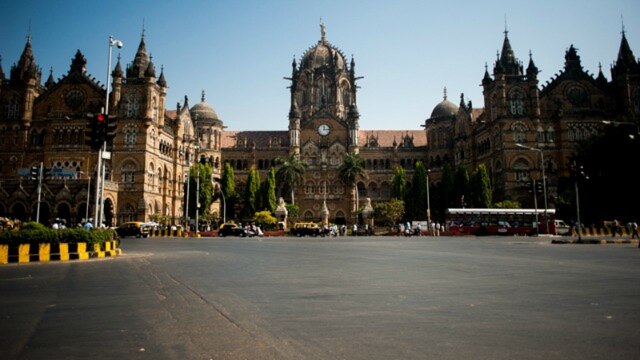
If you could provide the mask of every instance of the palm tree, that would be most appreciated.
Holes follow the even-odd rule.
[[[306,164],[301,161],[299,154],[294,152],[290,154],[288,158],[276,158],[276,164],[278,164],[278,169],[276,173],[276,178],[278,179],[278,183],[284,187],[290,189],[291,193],[291,204],[295,204],[294,194],[295,188],[298,185],[303,182],[303,175],[306,169]]]
[[[353,187],[353,201],[355,210],[357,213],[357,203],[356,199],[357,191],[357,180],[361,178],[368,178],[368,175],[366,171],[364,166],[364,162],[357,153],[347,153],[342,164],[339,169],[339,175],[341,180],[349,187]]]

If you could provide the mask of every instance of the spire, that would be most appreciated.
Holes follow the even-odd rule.
[[[147,67],[145,71],[145,77],[151,78],[155,78],[156,76],[155,66],[152,60],[152,58],[151,56]]]
[[[539,72],[538,68],[536,67],[532,58],[532,53],[530,49],[529,54],[529,63],[527,69],[527,75],[529,78],[533,78],[536,77]]]
[[[565,71],[569,73],[573,71],[582,71],[582,67],[580,57],[577,53],[577,49],[572,44],[566,52],[565,57]]]
[[[48,78],[46,82],[45,83],[45,87],[49,89],[54,85],[55,85],[55,81],[53,75],[53,67],[50,68],[50,73]]]
[[[447,89],[445,85],[443,93],[443,101],[446,101],[447,99]]]
[[[167,83],[164,74],[164,70],[162,65],[161,68],[161,73],[158,80],[157,79],[157,84],[162,87],[167,87]]]
[[[482,82],[483,85],[489,84],[492,80],[488,72],[488,66],[486,62],[485,63],[485,71],[484,76]]]
[[[35,78],[39,83],[40,76],[41,74],[40,69],[37,68],[31,45],[31,37],[30,32],[27,37],[27,41],[25,47],[17,64],[14,64],[11,69],[11,74],[10,76],[12,81],[27,80],[25,79]]]
[[[143,30],[141,40],[134,59],[133,63],[127,70],[127,78],[142,78],[149,65],[149,57],[147,53],[145,40],[144,29]]]
[[[616,64],[621,64],[627,67],[627,68],[631,68],[637,65],[636,59],[630,47],[625,35],[624,26],[623,26],[621,43],[620,44],[617,60]]]
[[[86,71],[86,66],[87,62],[86,59],[79,49],[78,49],[74,57],[74,58],[70,67],[69,73],[77,73],[84,74]]]
[[[117,63],[113,72],[112,71],[112,76],[115,77],[122,77],[123,75],[123,73],[121,65],[121,56],[122,55],[118,54]]]
[[[205,100],[205,91],[204,88],[201,92],[201,102],[203,102],[204,104]]]
[[[510,41],[508,37],[508,31],[506,25],[506,16],[505,19],[505,24],[504,37],[503,44],[501,52],[498,53],[496,63],[494,67],[494,74],[521,75],[523,74],[522,65],[518,61],[514,54]]]
[[[607,84],[607,80],[604,75],[602,71],[602,67],[601,63],[598,64],[599,70],[599,71],[596,81],[602,85],[606,85]]]

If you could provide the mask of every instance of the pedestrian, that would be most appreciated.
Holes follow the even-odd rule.
[[[638,226],[637,222],[632,222],[631,227],[632,237],[631,235],[632,240],[634,238],[640,238],[638,232]]]
[[[87,230],[91,230],[93,228],[93,224],[91,223],[91,219],[89,219],[83,226],[84,229]]]
[[[614,238],[617,232],[618,232],[619,224],[618,220],[616,219],[615,218],[612,224],[611,234]]]

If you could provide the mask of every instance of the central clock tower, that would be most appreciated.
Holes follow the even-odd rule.
[[[292,63],[292,75],[286,79],[291,81],[291,103],[289,120],[290,153],[300,154],[300,160],[307,165],[303,183],[295,189],[295,198],[302,218],[313,220],[322,220],[327,211],[329,222],[343,223],[352,223],[353,210],[350,202],[351,192],[341,180],[339,176],[339,169],[347,152],[358,152],[359,113],[357,109],[356,92],[356,81],[361,78],[355,76],[355,63],[353,56],[348,64],[342,52],[326,40],[325,27],[321,24],[320,40],[306,51],[298,64],[295,58]]]

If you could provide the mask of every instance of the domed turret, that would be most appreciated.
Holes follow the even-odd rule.
[[[308,49],[303,56],[300,63],[300,70],[304,70],[307,69],[313,71],[320,69],[337,71],[338,70],[343,70],[346,68],[346,64],[344,56],[341,51],[329,43],[326,39],[325,29],[323,24],[321,24],[321,38],[316,45]]]
[[[444,97],[443,101],[436,105],[433,110],[431,114],[430,119],[436,119],[455,116],[458,111],[458,107],[453,103],[447,99],[447,91],[445,87],[444,92]]]
[[[210,124],[214,124],[221,125],[222,123],[217,114],[215,110],[207,103],[205,101],[204,90],[202,93],[201,102],[197,104],[190,108],[190,113],[193,120],[198,122],[199,125]]]

